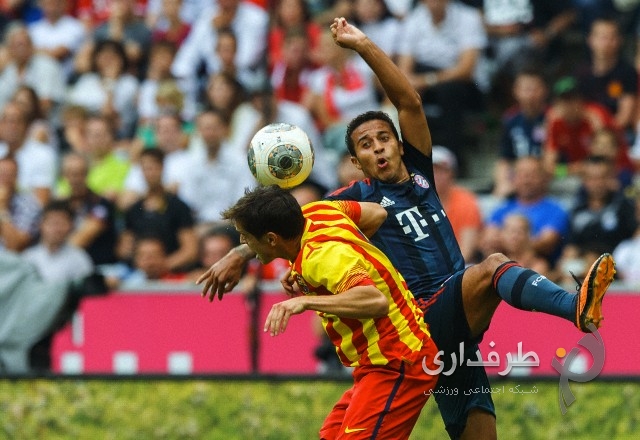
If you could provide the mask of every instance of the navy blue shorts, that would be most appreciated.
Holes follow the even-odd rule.
[[[468,413],[472,409],[480,409],[495,416],[495,407],[490,393],[475,392],[479,390],[491,388],[484,367],[466,365],[466,359],[477,360],[476,351],[481,338],[471,339],[469,326],[464,313],[462,298],[462,279],[464,269],[451,276],[433,296],[418,299],[418,303],[425,313],[425,319],[438,350],[445,352],[441,359],[445,364],[433,393],[450,439],[458,439],[465,428]],[[452,364],[451,353],[455,353],[458,359],[461,341],[464,349],[464,360],[462,364],[458,363],[452,373],[448,376],[442,373],[450,371]]]

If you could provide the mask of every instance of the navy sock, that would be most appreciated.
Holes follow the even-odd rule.
[[[543,276],[530,269],[526,269],[511,261],[500,265],[493,276],[493,285],[498,295],[506,302],[514,307],[522,310],[542,312],[564,318],[572,322],[575,322],[578,295],[566,291]]]

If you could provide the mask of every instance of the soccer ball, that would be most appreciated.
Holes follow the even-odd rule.
[[[311,143],[306,133],[297,126],[285,123],[274,123],[261,128],[252,138],[248,152],[248,165],[253,175],[259,183],[265,186],[275,184],[283,188],[290,188],[300,184],[310,175],[314,161],[314,151]]]

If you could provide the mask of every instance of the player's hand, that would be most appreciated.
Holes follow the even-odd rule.
[[[299,297],[295,297],[273,305],[266,319],[264,327],[264,332],[269,332],[271,336],[276,336],[285,331],[290,318],[293,315],[300,314],[306,310],[304,304],[306,297],[303,296]]]
[[[339,18],[335,18],[330,27],[333,37],[335,43],[343,48],[355,49],[356,45],[367,38],[363,32],[356,27],[348,23],[344,16]]]
[[[241,277],[243,267],[245,262],[243,258],[235,252],[231,251],[220,260],[214,264],[205,272],[200,276],[196,282],[198,285],[205,281],[201,295],[203,297],[208,297],[209,301],[212,302],[217,294],[219,300],[222,300],[224,294],[232,290],[238,283]]]
[[[290,268],[280,279],[281,284],[286,294],[291,297],[297,296],[300,293],[296,286],[295,278],[292,275],[292,269]]]

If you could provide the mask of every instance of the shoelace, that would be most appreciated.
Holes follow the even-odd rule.
[[[572,272],[574,271],[569,270],[569,272],[575,281],[578,285],[576,288],[577,291],[580,291],[581,287],[582,287],[583,281],[580,281],[577,276]]]

